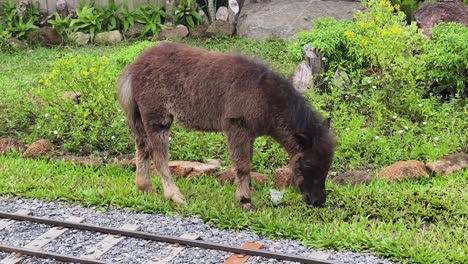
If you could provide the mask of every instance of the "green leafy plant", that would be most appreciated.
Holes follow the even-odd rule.
[[[55,14],[54,12],[54,19],[49,21],[49,22],[52,26],[54,28],[66,39],[71,33],[72,31],[71,26],[72,18],[71,14],[67,15],[66,17],[62,19],[60,15],[56,12]]]
[[[184,25],[188,27],[193,27],[200,22],[204,20],[203,19],[199,14],[196,4],[196,2],[192,0],[182,0],[179,5],[174,7],[170,10],[174,15],[174,24],[180,24]]]
[[[17,9],[16,3],[13,1],[8,1],[3,3],[1,2],[4,16],[2,23],[4,23],[5,30],[11,33],[11,36],[21,39],[24,39],[30,31],[38,28],[37,24],[40,20],[41,16],[39,9],[39,5],[37,2],[26,5],[26,10],[24,16],[19,16]]]
[[[124,31],[127,31],[129,27],[134,25],[135,23],[135,12],[133,11],[129,11],[128,2],[129,1],[125,0],[123,3],[123,9],[119,14],[118,12],[118,17],[121,22]]]
[[[443,94],[456,95],[468,97],[468,31],[466,25],[450,22],[452,23],[441,23],[432,28],[432,39],[426,47],[423,57],[427,69],[426,74],[429,84],[432,87],[431,92],[438,94]]]
[[[76,10],[78,18],[71,20],[70,26],[73,32],[82,31],[90,34],[91,41],[93,41],[96,34],[101,31],[102,27],[103,19],[103,15],[97,12],[94,6],[88,5],[84,5]]]
[[[115,30],[120,28],[120,23],[122,22],[118,19],[118,15],[121,4],[117,5],[114,0],[109,0],[107,5],[97,5],[96,7],[96,11],[101,14],[102,22],[102,29],[105,30],[110,31]]]
[[[61,145],[68,151],[86,154],[97,152],[120,153],[131,148],[128,131],[124,121],[124,117],[115,98],[115,83],[118,72],[111,64],[106,56],[96,56],[92,55],[84,56],[78,55],[73,57],[64,58],[55,62],[51,72],[39,80],[36,92],[37,100],[43,102],[42,106],[36,110],[36,121],[32,128],[31,138],[47,138]],[[65,92],[74,93],[80,93],[79,101],[63,98]]]
[[[168,17],[167,14],[162,6],[144,5],[140,7],[135,11],[135,21],[144,25],[142,32],[142,36],[152,35],[157,36],[160,32],[163,27],[163,24],[166,18]]]

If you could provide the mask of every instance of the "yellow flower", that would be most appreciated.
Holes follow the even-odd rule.
[[[364,39],[361,39],[360,43],[362,46],[366,46],[368,44],[368,40],[366,38],[362,38]]]
[[[39,79],[38,83],[40,84],[44,84],[44,80],[42,79],[43,78]]]
[[[355,33],[351,31],[345,31],[344,34],[346,37],[351,38],[355,36]]]
[[[101,57],[104,62],[108,62],[109,58],[108,57],[104,55],[104,56]]]
[[[84,76],[88,76],[89,74],[89,72],[87,71],[83,71],[82,74]]]
[[[392,34],[400,34],[404,31],[400,28],[398,27],[395,27],[395,26],[391,28],[390,31]]]
[[[397,3],[394,7],[396,11],[400,11],[400,5],[398,4]]]
[[[97,71],[97,69],[93,67],[88,70],[92,73]]]

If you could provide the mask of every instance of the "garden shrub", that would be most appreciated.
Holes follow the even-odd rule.
[[[441,23],[432,28],[432,41],[426,46],[423,59],[426,64],[427,72],[428,84],[432,86],[432,92],[439,94],[441,93],[446,94],[457,95],[468,97],[468,27],[462,24],[452,22],[448,23]]]
[[[36,111],[36,121],[31,134],[31,138],[45,138],[63,146],[66,151],[88,154],[95,151],[113,154],[125,152],[130,149],[128,129],[125,124],[123,114],[116,100],[116,82],[119,70],[111,64],[106,56],[86,56],[78,55],[74,57],[67,57],[56,61],[51,72],[38,81],[37,94],[37,100],[42,105]],[[63,98],[65,92],[78,92],[82,94],[77,104],[74,100]]]
[[[133,44],[127,47],[125,47],[121,49],[112,56],[112,58],[119,66],[123,67],[129,64],[134,61],[137,57],[139,55],[146,49],[150,47],[154,46],[158,44],[158,42],[149,41],[145,40],[146,41],[140,41]]]

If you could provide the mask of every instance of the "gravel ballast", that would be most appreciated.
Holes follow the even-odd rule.
[[[166,216],[155,214],[135,213],[128,210],[118,209],[109,209],[105,211],[100,211],[94,208],[86,208],[79,206],[70,206],[52,202],[35,199],[20,199],[0,197],[0,211],[13,212],[22,209],[29,210],[33,216],[64,220],[72,216],[84,218],[84,223],[116,228],[126,224],[135,224],[140,226],[139,231],[176,236],[186,233],[199,235],[201,240],[239,246],[246,242],[254,242],[263,244],[265,250],[277,252],[307,256],[328,256],[328,260],[334,260],[344,263],[388,264],[395,263],[369,254],[359,254],[352,252],[316,251],[308,249],[295,240],[273,240],[257,235],[250,231],[237,232],[218,229],[207,225],[201,219],[194,217]],[[169,244],[132,238],[126,238],[99,258],[110,263],[144,263],[148,261],[163,258],[169,254],[166,248]],[[64,254],[68,254],[77,256],[85,253],[91,246],[96,244],[107,235],[79,230],[67,230],[64,234],[45,246],[43,250]],[[10,226],[0,231],[0,243],[12,246],[23,246],[30,241],[48,230],[50,226],[31,223],[22,223]],[[169,262],[170,264],[183,263],[222,263],[233,253],[195,248],[185,248],[182,252]],[[247,263],[293,263],[257,257],[251,257]],[[55,261],[29,258],[23,263],[62,263]],[[0,252],[0,260],[9,254]]]

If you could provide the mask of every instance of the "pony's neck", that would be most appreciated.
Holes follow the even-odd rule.
[[[279,126],[273,134],[272,136],[285,150],[288,154],[290,160],[293,156],[294,156],[300,152],[300,147],[295,137],[296,131],[292,128],[288,126]]]

